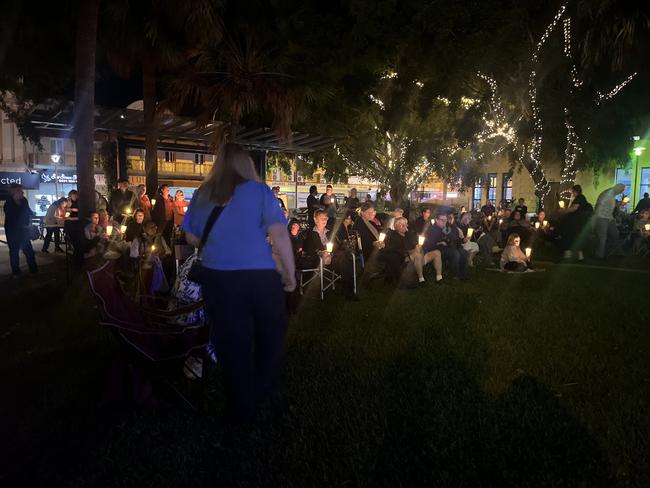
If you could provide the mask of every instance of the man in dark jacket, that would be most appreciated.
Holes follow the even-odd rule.
[[[447,264],[451,276],[461,279],[465,279],[467,264],[467,254],[456,245],[456,240],[450,236],[451,231],[447,224],[448,217],[443,213],[439,213],[435,220],[435,224],[428,229],[423,247],[423,251],[425,256],[435,251],[439,251],[443,261]],[[435,281],[440,281],[437,276]]]
[[[135,200],[135,194],[128,189],[129,183],[127,178],[120,178],[118,181],[118,188],[112,192],[110,196],[109,209],[110,209],[112,218],[117,221],[123,221],[129,214],[128,209],[132,212],[135,210],[133,207]]]
[[[34,215],[24,195],[23,187],[17,183],[10,186],[10,198],[6,201],[4,206],[5,220],[5,230],[10,257],[10,263],[13,277],[20,276],[21,272],[19,262],[19,251],[22,251],[25,256],[30,272],[34,275],[37,271],[37,267],[35,257],[30,238],[30,233],[31,221]]]

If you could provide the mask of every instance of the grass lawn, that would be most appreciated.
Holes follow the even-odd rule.
[[[101,403],[105,375],[117,348],[108,335],[97,326],[97,312],[83,280],[66,289],[62,271],[51,268],[38,282],[1,282],[0,374],[0,486],[99,486],[407,486],[648,486],[650,478],[650,333],[646,312],[649,274],[547,265],[547,272],[517,276],[477,270],[469,282],[400,292],[379,283],[364,292],[362,302],[345,302],[337,295],[329,295],[324,303],[312,297],[304,300],[289,329],[282,396],[250,431],[242,432],[225,425],[220,415],[222,403],[217,370],[204,412],[194,413],[171,403],[156,409],[107,408]]]

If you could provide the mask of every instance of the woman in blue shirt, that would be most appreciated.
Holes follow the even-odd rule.
[[[224,206],[223,210],[210,231],[202,250],[203,275],[202,290],[211,327],[210,336],[223,370],[229,409],[238,421],[248,422],[253,419],[258,402],[269,394],[279,379],[287,318],[284,291],[293,291],[296,285],[294,261],[284,215],[269,187],[260,181],[250,157],[239,145],[227,144],[220,152],[210,174],[193,197],[182,225],[189,243],[198,246],[208,219],[215,206]],[[271,238],[280,262],[277,267],[266,235]]]

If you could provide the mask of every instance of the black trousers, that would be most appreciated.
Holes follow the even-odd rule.
[[[283,356],[287,317],[285,296],[279,274],[274,270],[254,270],[220,271],[206,269],[202,285],[203,294],[210,326],[210,339],[215,348],[223,373],[229,412],[240,422],[249,422],[253,420],[259,403],[274,390],[279,380]]]
[[[50,243],[54,238],[55,248],[59,249],[60,245],[60,232],[58,227],[46,227],[46,232],[43,245],[43,250],[48,250]]]
[[[6,235],[9,252],[11,270],[13,275],[20,275],[21,273],[19,262],[19,252],[22,251],[25,256],[30,272],[35,274],[37,271],[37,266],[33,249],[28,233],[21,229],[20,230],[7,233]]]

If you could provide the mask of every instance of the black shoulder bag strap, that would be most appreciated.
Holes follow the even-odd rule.
[[[224,206],[215,206],[211,212],[207,220],[201,239],[199,247],[199,253],[205,244],[210,233],[214,225],[218,219],[224,209]]]
[[[187,277],[189,280],[199,284],[202,282],[204,273],[203,274],[202,257],[201,259],[202,250],[213,227],[224,209],[224,206],[216,206],[211,212],[206,223],[197,252],[198,257],[191,266],[188,272]]]

